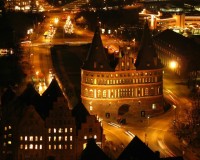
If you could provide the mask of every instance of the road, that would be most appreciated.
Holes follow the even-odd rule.
[[[171,131],[171,126],[176,112],[177,116],[185,107],[191,106],[191,102],[188,98],[188,90],[186,86],[176,84],[176,79],[172,81],[173,76],[170,76],[169,72],[164,73],[164,94],[166,98],[167,98],[177,106],[175,110],[173,108],[164,114],[155,117],[151,117],[147,119],[142,119],[139,117],[135,119],[130,123],[124,126],[117,127],[109,124],[110,122],[115,123],[114,121],[107,119],[103,120],[104,132],[108,141],[112,141],[114,144],[114,146],[119,146],[123,143],[126,147],[133,137],[130,133],[136,135],[154,151],[160,151],[161,157],[165,157],[182,156],[182,149],[179,147],[173,145],[170,139],[174,138],[172,133],[171,137],[167,136]],[[39,76],[34,73],[39,73],[40,76],[44,77],[45,81],[45,85],[41,93],[43,92],[45,88],[49,85],[50,70],[53,69],[50,53],[50,46],[58,44],[79,44],[88,43],[92,41],[93,32],[88,31],[84,29],[76,28],[75,26],[75,31],[78,36],[65,38],[64,36],[49,39],[45,39],[43,35],[38,35],[37,39],[33,40],[31,45],[28,47],[31,47],[30,60],[31,65],[33,70],[29,76],[29,80],[34,76]],[[62,17],[63,13],[58,14],[54,15],[54,13],[48,13],[48,19],[46,19],[43,25],[43,32],[48,29],[52,21],[53,17],[57,16]],[[107,45],[119,43],[119,40],[112,39],[108,36],[102,36],[103,43],[105,46]],[[120,154],[123,149],[117,151],[115,154],[116,158]],[[173,151],[169,149],[173,147]],[[57,25],[63,25],[63,23]],[[184,89],[180,89],[181,86]],[[168,143],[171,142],[171,144]]]

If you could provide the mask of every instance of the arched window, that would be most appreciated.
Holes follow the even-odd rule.
[[[89,97],[93,98],[93,90],[91,88],[89,92]]]
[[[101,90],[98,90],[97,93],[97,98],[101,98]]]
[[[84,94],[87,98],[88,96],[88,89],[86,88],[85,87]]]
[[[149,93],[149,89],[147,88],[145,88],[145,96],[148,96]]]
[[[106,90],[103,90],[103,98],[106,98],[107,97]]]

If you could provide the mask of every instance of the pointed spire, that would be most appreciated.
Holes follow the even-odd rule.
[[[151,69],[162,68],[161,62],[160,64],[154,47],[153,44],[152,38],[148,24],[148,23],[146,20],[144,27],[143,36],[142,38],[140,50],[139,50],[135,64],[137,70],[146,70]]]
[[[86,60],[84,63],[82,68],[86,70],[101,71],[111,71],[113,70],[110,65],[109,62],[109,61],[105,52],[105,50],[103,46],[102,40],[101,39],[99,26],[97,26],[95,32],[93,39],[92,38],[92,43],[89,50]]]

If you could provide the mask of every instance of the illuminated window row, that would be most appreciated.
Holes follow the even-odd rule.
[[[98,98],[115,98],[128,97],[126,98],[136,97],[153,96],[162,94],[162,88],[158,86],[159,87],[143,88],[134,88],[136,89],[131,88],[127,88],[121,89],[123,88],[117,89],[100,90],[92,89],[88,90],[86,87],[83,91],[85,97]]]
[[[22,149],[26,150],[30,149],[33,150],[31,149],[40,150],[42,149],[42,144],[20,144],[20,149]]]
[[[48,128],[48,133],[67,133],[68,132],[68,128]],[[73,132],[73,128],[69,128],[69,132],[72,133]]]
[[[4,139],[9,138],[13,137],[12,136],[12,134],[5,134],[4,137]]]
[[[161,76],[161,78],[157,77],[145,77],[147,78],[143,78],[133,79],[132,78],[126,79],[103,79],[87,78],[85,79],[85,83],[97,85],[115,85],[120,84],[118,85],[123,84],[137,84],[150,83],[154,83],[158,82],[159,79],[161,82],[162,78]]]
[[[49,145],[48,148],[50,150],[57,150],[68,149],[72,149],[73,148],[71,143],[69,146],[69,147],[66,145],[59,144],[57,145]]]
[[[3,146],[6,147],[8,145],[6,144],[11,145],[12,143],[13,142],[9,140],[9,141],[3,143]]]
[[[59,141],[57,142],[64,141],[68,141],[68,136],[49,136],[48,139],[49,142],[56,142]],[[73,139],[73,137],[71,136],[69,136],[69,141],[72,141]]]
[[[29,142],[34,141],[42,141],[43,139],[43,137],[41,136],[20,136],[20,141],[31,141]]]
[[[97,136],[95,134],[93,137],[95,138],[93,139],[97,139]],[[84,139],[87,139],[89,137],[85,136],[84,135]]]
[[[13,128],[10,126],[5,126],[4,129],[5,131],[10,130]]]
[[[120,77],[127,77],[142,76],[148,76],[157,75],[161,75],[161,72],[157,71],[152,71],[154,72],[141,72],[127,73],[128,72],[122,73],[115,73],[111,74],[113,73],[105,74],[107,73],[94,75],[92,74],[86,73],[84,74],[88,77],[101,77],[105,78],[103,77],[107,78]]]

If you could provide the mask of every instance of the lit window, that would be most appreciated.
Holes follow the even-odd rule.
[[[8,137],[12,137],[12,134],[8,134]]]
[[[3,146],[6,146],[6,143],[4,142]]]
[[[21,143],[20,148],[21,149],[23,149],[23,145]]]
[[[35,148],[36,149],[38,149],[38,145],[36,143]]]
[[[62,145],[61,144],[57,147],[60,149],[62,149]]]
[[[156,109],[156,104],[152,104],[152,109]]]
[[[67,141],[67,136],[65,136],[65,141]]]
[[[62,133],[63,129],[61,128],[59,128],[58,132],[61,133]]]
[[[58,138],[58,141],[61,141],[62,139],[62,137],[60,135]]]
[[[67,128],[65,128],[65,133],[67,133]]]
[[[29,149],[33,149],[33,144],[30,144],[29,147]]]
[[[7,131],[7,127],[5,127],[4,130]]]
[[[72,141],[72,136],[70,136],[70,141]]]
[[[56,145],[54,145],[54,150],[56,150]]]
[[[40,145],[40,149],[42,149],[42,145]]]
[[[84,139],[87,139],[87,136],[84,136]]]
[[[49,128],[48,131],[48,133],[51,133],[51,128]]]
[[[51,137],[49,135],[48,139],[49,143],[51,141]]]
[[[7,137],[7,135],[4,135],[5,140]]]
[[[54,133],[56,133],[56,128],[54,128]]]
[[[35,141],[38,141],[38,136],[35,136]]]
[[[49,148],[50,151],[51,149],[51,145],[50,144],[48,148]]]
[[[29,141],[33,141],[33,136],[30,136],[29,139]]]
[[[70,128],[70,132],[72,132],[72,128]]]
[[[90,104],[90,112],[91,110],[92,112],[93,108]]]
[[[65,149],[67,149],[67,145],[64,145]]]
[[[25,150],[29,149],[28,148],[26,143],[25,146]]]
[[[22,141],[23,140],[23,136],[20,136],[20,140]]]
[[[72,149],[72,144],[70,144],[70,149]]]
[[[8,129],[11,129],[11,126],[8,126]]]
[[[42,141],[42,136],[40,136],[40,141]]]
[[[25,141],[27,141],[27,136],[25,136]]]
[[[56,136],[54,136],[54,141],[56,141]]]
[[[97,137],[98,136],[94,135],[94,139],[97,139]]]

